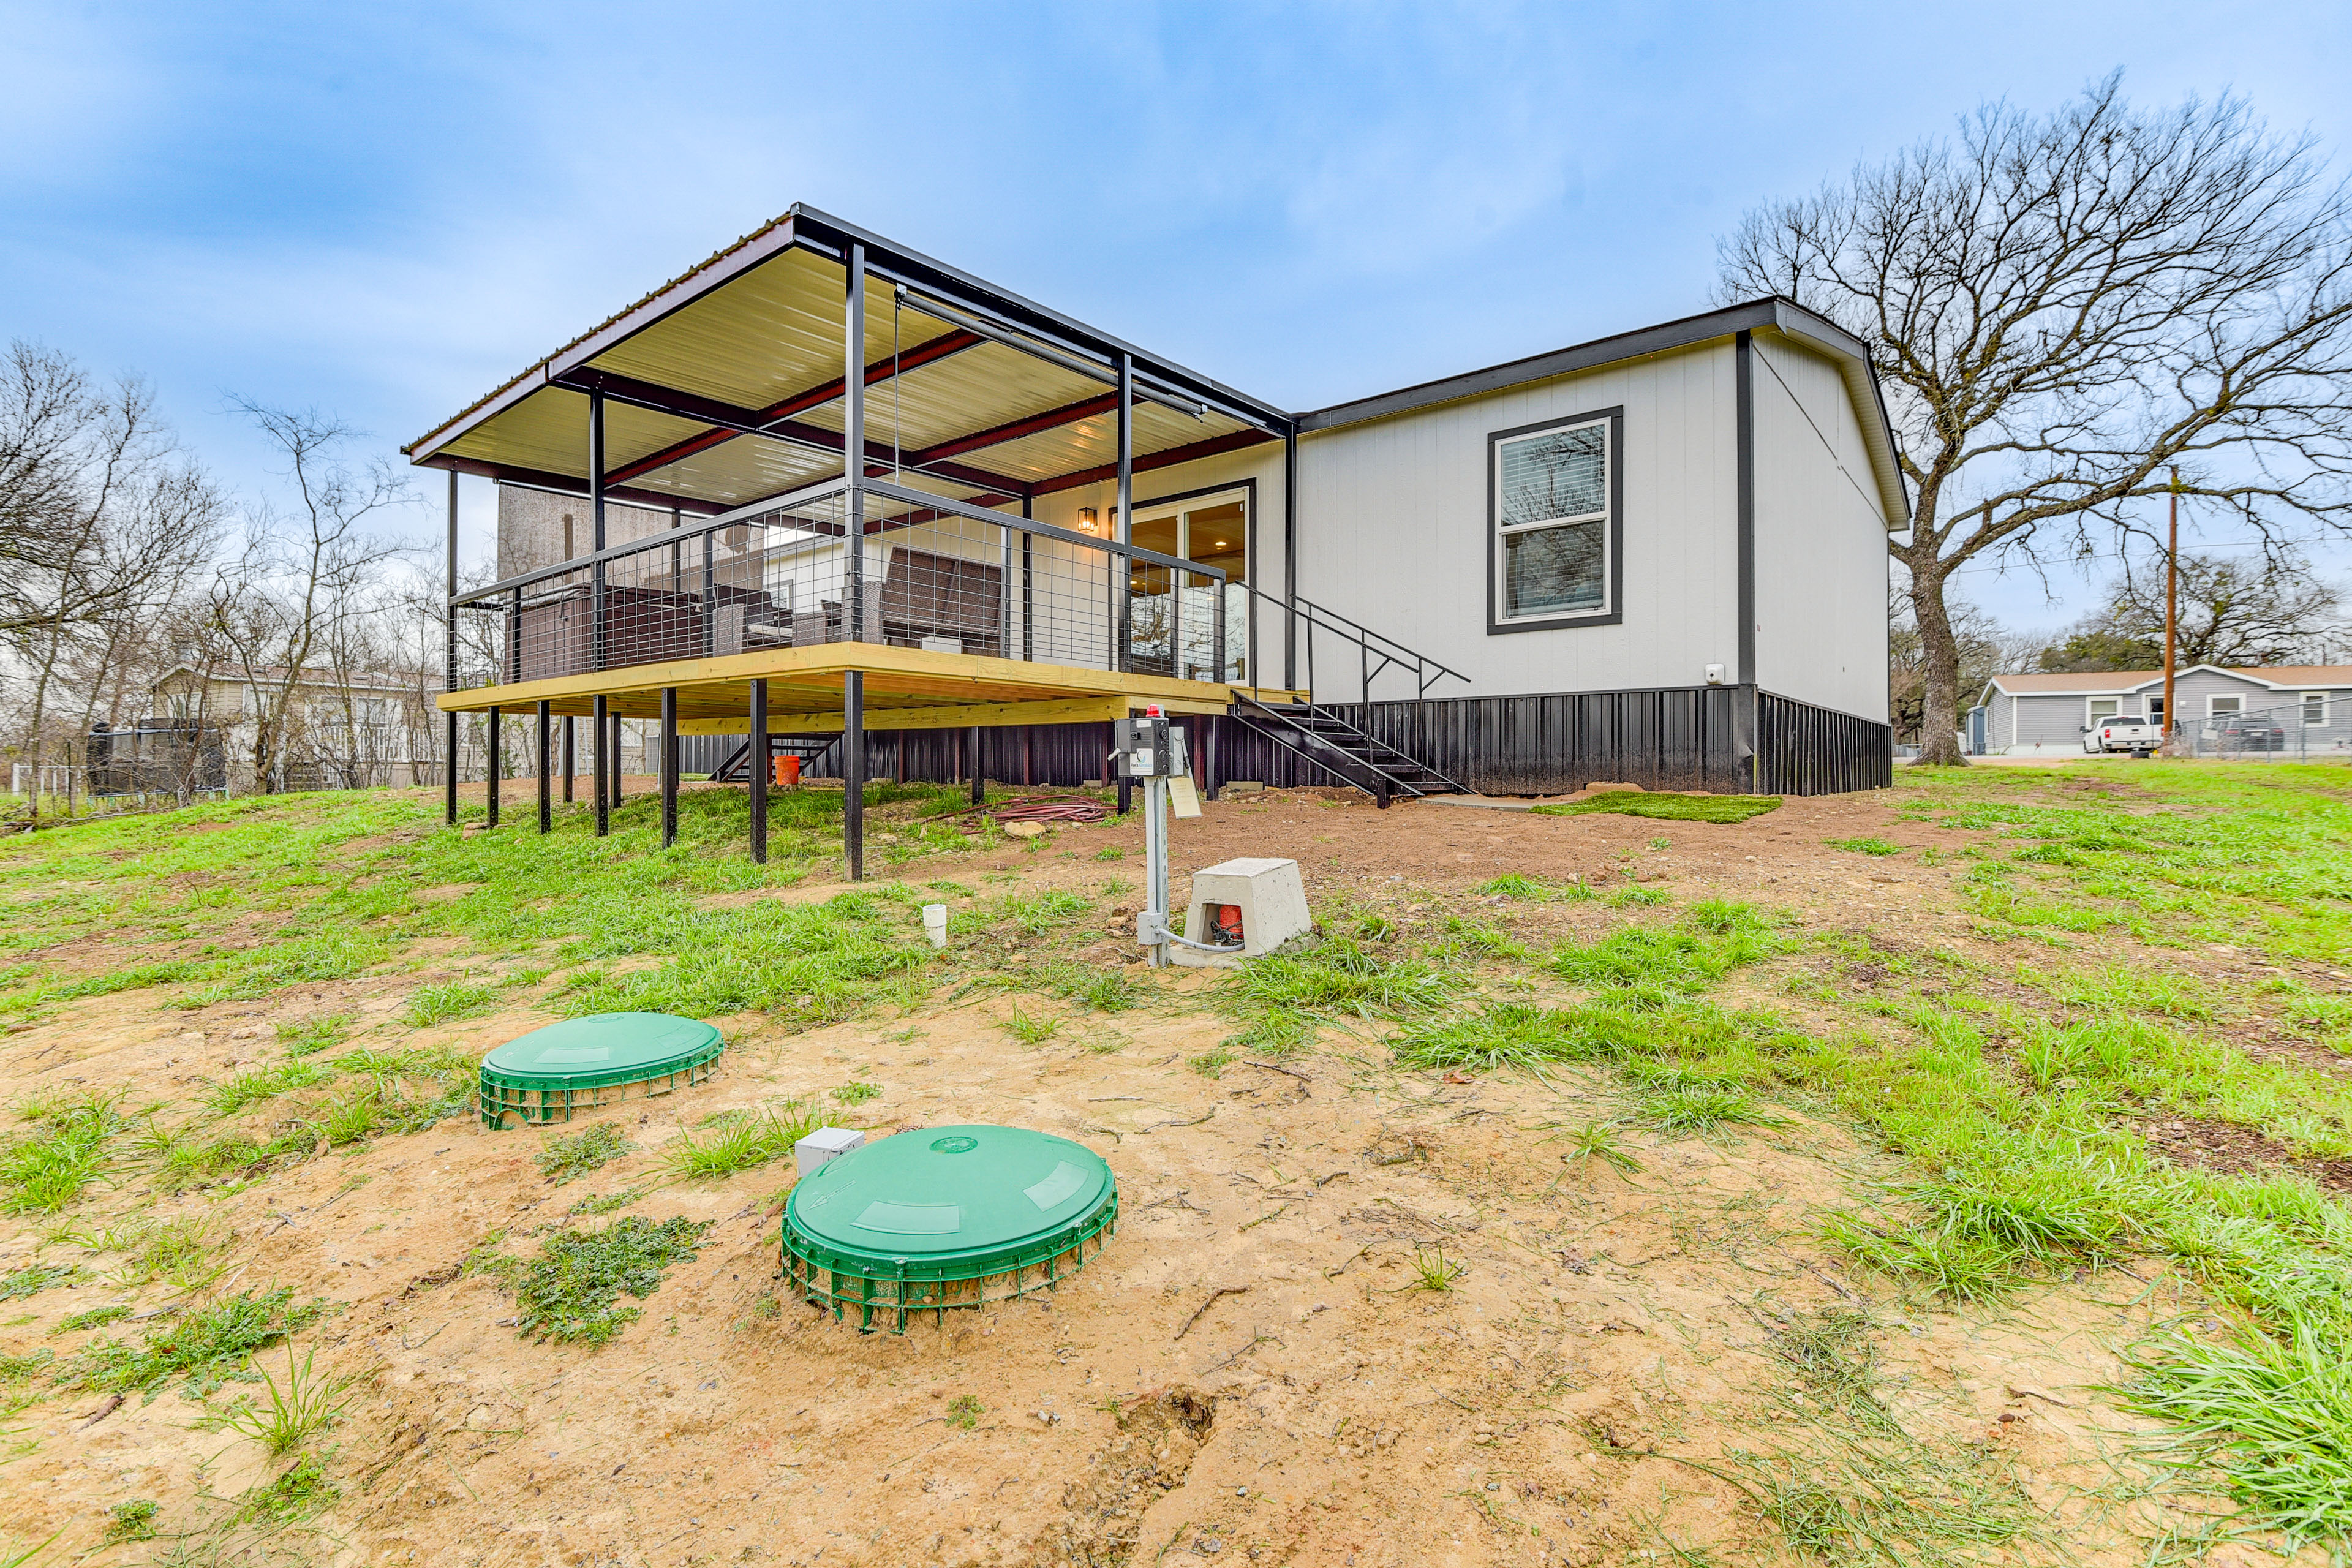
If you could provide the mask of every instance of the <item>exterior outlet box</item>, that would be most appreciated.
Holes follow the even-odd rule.
[[[795,1142],[794,1151],[799,1177],[805,1178],[828,1162],[866,1144],[866,1135],[861,1130],[823,1126]]]
[[[1706,683],[1711,685],[1721,685],[1726,683],[1727,672],[1725,664],[1709,664],[1705,667]]]
[[[1234,953],[1207,952],[1181,943],[1170,946],[1170,957],[1179,965],[1235,967],[1244,959],[1265,954],[1310,930],[1311,922],[1297,861],[1285,858],[1236,858],[1194,873],[1184,931],[1193,941],[1210,941],[1213,930],[1228,929],[1234,917],[1239,919],[1244,946]],[[1213,919],[1212,910],[1223,910]]]

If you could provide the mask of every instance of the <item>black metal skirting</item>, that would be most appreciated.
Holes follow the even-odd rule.
[[[1893,781],[1890,726],[1744,687],[1698,687],[1611,692],[1329,705],[1329,710],[1437,770],[1490,795],[1564,794],[1595,782],[1625,782],[1647,788],[1802,795],[1888,787]],[[979,732],[979,770],[991,781],[1012,786],[1066,786],[1103,782],[1108,725],[1086,723],[986,729]],[[867,779],[950,783],[972,776],[971,734],[963,729],[867,732]],[[1261,736],[1219,720],[1192,719],[1190,725],[1215,725],[1221,780],[1256,780],[1271,787],[1327,786],[1339,782]],[[683,771],[708,773],[739,743],[738,737],[686,737]],[[811,777],[839,777],[838,746],[811,759],[803,770]],[[1205,769],[1208,747],[1194,745],[1195,770]]]

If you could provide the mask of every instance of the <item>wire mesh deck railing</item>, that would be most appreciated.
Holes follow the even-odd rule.
[[[1262,624],[1258,595],[1239,592],[1223,570],[882,482],[868,483],[865,527],[852,538],[843,486],[823,486],[755,511],[683,527],[455,596],[452,605],[499,615],[498,685],[757,651],[856,642],[1213,681],[1254,680],[1253,647],[1282,629]]]

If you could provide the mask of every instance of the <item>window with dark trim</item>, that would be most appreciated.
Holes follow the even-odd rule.
[[[1612,409],[1490,435],[1489,477],[1490,632],[1614,623],[1619,620],[1622,535],[1621,410]]]

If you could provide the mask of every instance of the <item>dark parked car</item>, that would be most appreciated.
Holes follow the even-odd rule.
[[[2249,717],[2226,721],[2217,731],[2217,742],[2222,749],[2235,751],[2284,752],[2284,731],[2280,725],[2265,720]]]

